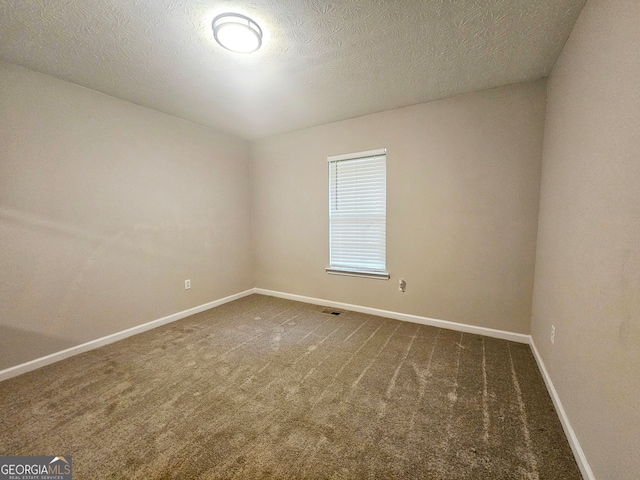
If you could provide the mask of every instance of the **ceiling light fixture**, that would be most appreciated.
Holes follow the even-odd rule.
[[[238,53],[251,53],[259,49],[262,43],[262,31],[256,22],[245,16],[240,14],[230,13],[225,13],[214,17],[212,25],[214,37],[221,46],[231,51]]]

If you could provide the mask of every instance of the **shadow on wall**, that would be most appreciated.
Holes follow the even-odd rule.
[[[0,371],[52,353],[58,352],[77,345],[77,343],[69,340],[13,327],[0,325]]]
[[[0,219],[6,222],[28,227],[40,231],[51,232],[81,240],[86,240],[99,244],[95,253],[100,253],[113,246],[135,252],[159,257],[183,263],[199,264],[201,260],[199,251],[185,253],[185,243],[180,249],[168,247],[163,247],[157,244],[164,241],[166,243],[174,237],[179,236],[184,232],[206,232],[208,225],[203,223],[187,224],[176,222],[170,222],[160,225],[152,225],[141,223],[130,226],[128,230],[108,234],[89,230],[74,225],[61,222],[45,217],[10,208],[0,207]]]

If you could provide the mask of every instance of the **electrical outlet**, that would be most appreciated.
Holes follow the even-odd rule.
[[[401,292],[405,292],[406,290],[406,282],[404,279],[400,278],[399,281],[399,285],[398,287]]]
[[[551,329],[551,333],[550,338],[552,344],[555,344],[555,338],[556,330],[555,326],[552,325]]]
[[[185,287],[185,291],[186,290],[191,288],[191,281],[190,279],[186,279],[184,283]]]

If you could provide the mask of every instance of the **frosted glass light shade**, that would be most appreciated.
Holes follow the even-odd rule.
[[[230,13],[225,13],[215,17],[212,24],[214,37],[219,44],[228,50],[239,53],[251,53],[259,49],[262,43],[262,31],[256,22],[243,15]]]

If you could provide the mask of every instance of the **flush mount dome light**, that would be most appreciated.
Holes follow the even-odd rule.
[[[256,22],[241,14],[225,13],[214,17],[212,25],[214,37],[219,44],[223,47],[234,52],[241,53],[251,53],[259,49],[262,43],[262,31]]]

